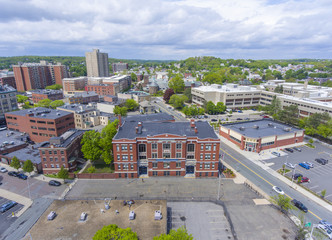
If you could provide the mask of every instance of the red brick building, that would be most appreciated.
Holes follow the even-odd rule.
[[[77,166],[76,160],[82,157],[81,146],[81,140],[85,131],[81,130],[70,130],[65,133],[59,137],[53,137],[47,142],[37,149],[39,149],[43,172],[45,174],[54,174],[58,173],[62,166],[70,171],[75,171]]]
[[[118,132],[113,139],[113,148],[115,171],[119,178],[136,178],[140,176],[180,176],[203,177],[218,177],[218,170],[220,142],[212,127],[206,122],[196,122],[193,120],[190,122],[140,122],[133,120],[127,121],[119,128]]]
[[[61,135],[70,129],[75,127],[73,113],[63,111],[44,108],[39,107],[32,109],[26,109],[18,111],[6,113],[5,116],[7,122],[7,126],[9,130],[22,132],[29,134],[30,139],[35,142],[39,142],[48,141],[52,137],[60,136]]]
[[[110,95],[116,95],[119,91],[119,85],[116,83],[112,83],[108,84],[93,84],[85,86],[85,91],[90,92],[94,92],[101,96]]]
[[[100,98],[99,99],[99,95],[94,92],[76,92],[73,96],[68,99],[70,104],[87,104],[91,102],[99,102]]]
[[[15,88],[19,91],[25,91],[33,89],[43,89],[47,86],[55,84],[59,84],[62,85],[62,79],[68,76],[66,66],[60,64],[54,65],[50,64],[44,60],[39,63],[26,63],[13,66],[14,75],[17,88]]]
[[[33,103],[37,103],[41,100],[45,99],[49,99],[53,101],[63,99],[63,93],[61,90],[57,90],[41,89],[42,90],[37,90],[31,91],[32,93],[32,99]]]
[[[304,130],[297,128],[275,121],[271,119],[263,119],[261,120],[252,121],[233,123],[227,124],[223,124],[219,129],[219,134],[238,146],[242,150],[254,152],[258,153],[263,150],[274,148],[283,147],[292,144],[303,142],[304,136]]]

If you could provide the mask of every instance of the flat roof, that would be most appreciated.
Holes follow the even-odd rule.
[[[0,130],[0,151],[4,151],[2,150],[8,149],[21,145],[25,144],[25,140],[27,139],[28,135],[29,134],[24,134],[20,132],[7,130]]]
[[[29,146],[28,146],[24,148],[10,153],[5,156],[12,158],[15,156],[20,160],[22,161],[31,160],[34,164],[38,164],[42,162],[41,161],[40,154],[38,148],[42,145],[46,143],[44,142],[33,145]]]
[[[56,110],[47,108],[39,107],[35,107],[37,108],[25,109],[18,111],[8,112],[8,114],[21,116],[25,116],[29,114],[33,114],[34,115],[30,117],[32,117],[44,119],[56,119],[73,114],[70,112],[60,110]]]
[[[35,93],[36,94],[44,94],[48,95],[57,94],[61,94],[63,93],[62,90],[58,90],[46,89],[36,89],[38,90],[33,90],[29,91],[33,94]]]
[[[47,148],[51,145],[50,142],[50,141],[55,140],[63,138],[61,139],[63,139],[61,144],[53,144],[57,147],[65,148],[71,144],[76,138],[84,134],[85,132],[85,130],[83,130],[71,129],[63,134],[59,137],[54,137],[50,138],[50,140],[41,145],[40,148]]]
[[[174,120],[174,116],[170,115],[166,113],[154,113],[152,114],[146,114],[128,115],[129,116],[122,118],[125,120],[123,121],[128,121],[153,122],[166,121],[170,121]]]
[[[143,122],[141,128],[139,128],[139,133],[136,133],[136,129],[139,121],[131,120],[133,121],[125,121],[125,122],[118,131],[114,138],[115,140],[124,139],[132,139],[144,137],[148,137],[165,134],[169,134],[186,137],[196,137],[200,139],[212,138],[213,139],[219,140],[219,139],[212,127],[207,122],[203,122],[199,121],[195,122],[198,131],[196,134],[194,128],[190,127],[190,122]]]
[[[213,84],[209,86],[203,86],[192,88],[203,92],[247,92],[249,91],[254,92],[261,91],[257,89],[257,88],[249,86],[244,86],[236,84],[227,84],[225,85]]]
[[[252,138],[259,138],[278,135],[282,135],[292,133],[299,131],[300,131],[304,130],[299,128],[294,127],[275,121],[272,119],[260,119],[262,120],[247,121],[235,123],[223,124],[222,126],[224,127],[232,130],[239,133],[244,136]]]

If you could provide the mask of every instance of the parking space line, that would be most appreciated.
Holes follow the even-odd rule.
[[[330,195],[325,196],[325,198],[332,196],[332,194],[328,194]]]
[[[316,186],[308,187],[311,189],[318,187],[320,185],[314,185]]]

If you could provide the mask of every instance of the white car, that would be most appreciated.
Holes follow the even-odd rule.
[[[284,163],[286,167],[288,167],[294,169],[295,167],[295,165],[287,162],[285,163]]]
[[[304,162],[311,168],[315,167],[314,166],[314,164],[310,162]]]
[[[272,152],[272,154],[278,157],[280,157],[282,155],[278,152]]]
[[[0,167],[0,172],[4,173],[8,171],[6,168],[2,167]]]
[[[280,188],[276,186],[273,186],[272,189],[279,194],[284,195],[285,194],[283,190]]]

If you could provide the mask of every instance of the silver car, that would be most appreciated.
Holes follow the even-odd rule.
[[[285,162],[287,163],[284,163],[286,167],[288,167],[294,169],[295,167],[295,165],[291,163]]]
[[[314,164],[310,162],[304,162],[311,168],[315,167],[314,166]]]

